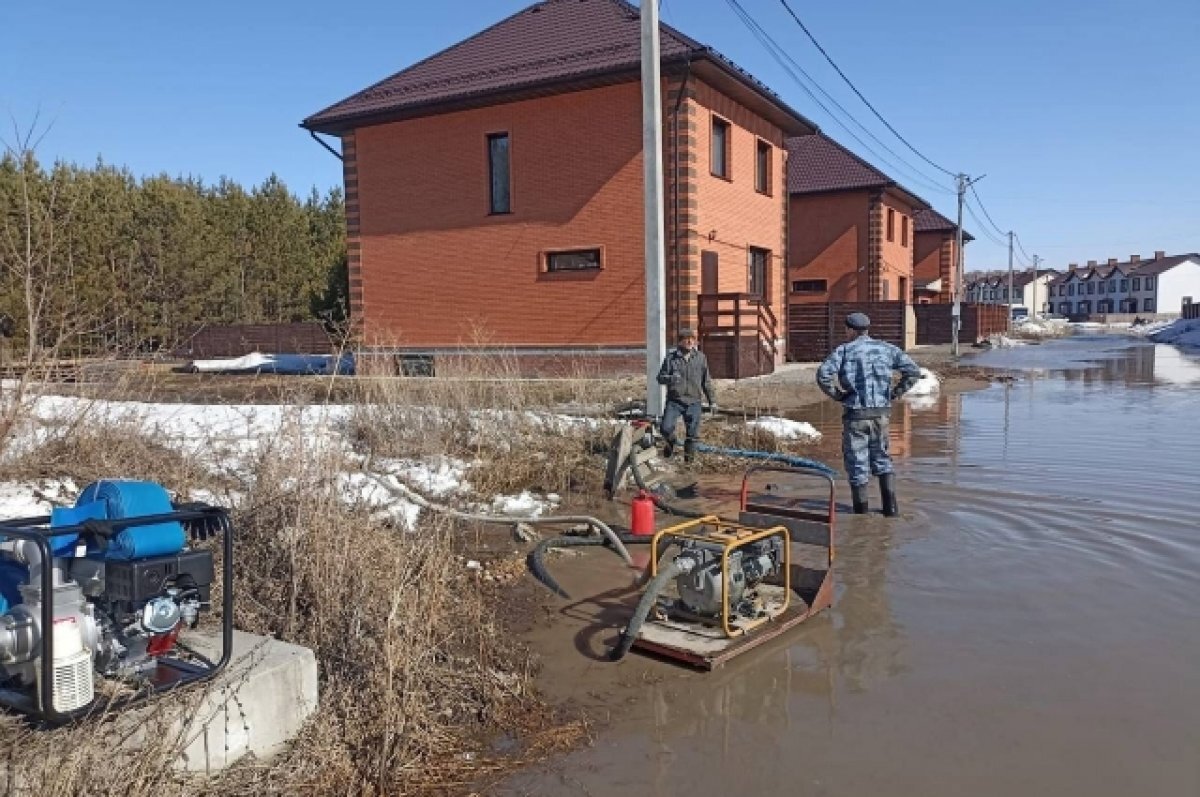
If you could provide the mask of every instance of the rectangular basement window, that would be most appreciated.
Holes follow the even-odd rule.
[[[545,270],[550,273],[563,272],[574,272],[594,270],[600,270],[602,261],[600,247],[583,249],[549,252],[545,253]]]
[[[818,293],[822,294],[828,292],[827,280],[823,279],[818,279],[814,280],[798,280],[792,282],[792,291],[795,293]]]

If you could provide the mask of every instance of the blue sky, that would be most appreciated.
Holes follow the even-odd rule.
[[[923,153],[951,170],[986,175],[977,188],[1000,229],[1015,229],[1029,253],[1038,253],[1052,265],[1138,253],[1200,251],[1200,3],[1195,0],[1011,0],[1007,2],[840,2],[791,0],[793,6],[841,66],[896,128]],[[299,194],[340,183],[339,163],[296,126],[303,117],[528,5],[522,0],[284,2],[211,0],[205,4],[128,1],[101,4],[43,0],[37,3],[5,3],[0,11],[0,108],[6,138],[11,136],[11,118],[27,125],[38,111],[52,126],[39,151],[43,158],[93,162],[98,155],[141,174],[164,172],[255,183],[275,171]],[[879,160],[854,141],[770,58],[722,0],[663,0],[664,20],[717,49],[767,83],[829,133],[883,168],[952,218],[955,197],[928,187],[902,165]],[[892,139],[840,82],[775,0],[741,0],[742,4],[829,93],[928,178],[946,179]],[[983,237],[980,223],[966,217],[978,240],[968,248],[968,268],[1004,265],[1007,251]]]

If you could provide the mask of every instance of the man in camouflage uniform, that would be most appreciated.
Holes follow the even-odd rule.
[[[864,313],[852,313],[845,321],[852,339],[836,348],[817,371],[817,384],[824,393],[843,405],[843,457],[851,487],[855,514],[865,514],[868,510],[868,489],[872,473],[879,478],[884,515],[891,517],[898,514],[893,467],[888,448],[889,419],[892,402],[911,389],[921,376],[918,366],[900,349],[886,342],[873,339],[868,335],[870,320]],[[894,387],[892,380],[893,371],[900,371],[901,379]]]
[[[666,442],[664,456],[670,458],[676,446],[675,429],[681,417],[685,423],[686,435],[684,447],[685,459],[688,463],[693,460],[696,442],[698,438],[702,412],[701,397],[707,401],[712,411],[716,411],[714,390],[705,355],[696,348],[696,333],[689,327],[684,327],[679,332],[677,347],[666,356],[657,375],[657,382],[667,387],[667,399],[661,423],[661,431]]]

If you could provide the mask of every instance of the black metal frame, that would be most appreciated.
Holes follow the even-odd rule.
[[[110,539],[125,528],[172,522],[183,523],[186,532],[190,524],[199,524],[202,529],[222,535],[222,648],[219,660],[198,665],[168,657],[157,658],[159,668],[168,667],[178,676],[164,683],[150,683],[132,693],[104,702],[103,708],[123,708],[143,701],[154,695],[213,679],[224,669],[231,659],[233,630],[233,526],[227,510],[218,507],[196,506],[156,515],[106,520],[90,520],[80,524],[51,528],[49,516],[0,521],[0,538],[13,538],[31,541],[37,546],[42,558],[41,579],[42,591],[40,649],[40,701],[26,696],[17,697],[9,690],[0,690],[0,706],[19,712],[47,725],[60,726],[74,722],[91,714],[97,706],[97,701],[74,711],[60,712],[54,707],[53,686],[53,578],[51,538],[74,533],[103,549]]]

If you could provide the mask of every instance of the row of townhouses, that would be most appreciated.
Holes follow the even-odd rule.
[[[1200,254],[1193,253],[1168,256],[1165,251],[1156,251],[1150,260],[1134,254],[1126,262],[1110,258],[1105,265],[1091,260],[1083,268],[1072,262],[1064,272],[1052,269],[1015,272],[1010,298],[1007,272],[997,271],[969,274],[964,288],[968,303],[1003,304],[1037,313],[1057,313],[1071,318],[1101,314],[1148,314],[1172,316],[1180,314],[1184,307],[1200,300]]]

